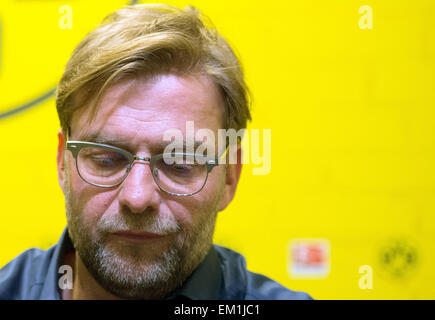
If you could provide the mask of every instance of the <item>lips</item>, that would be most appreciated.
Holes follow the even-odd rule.
[[[164,235],[146,232],[125,231],[120,231],[112,233],[114,236],[122,239],[123,240],[133,242],[143,242],[156,240],[160,239],[164,237]]]

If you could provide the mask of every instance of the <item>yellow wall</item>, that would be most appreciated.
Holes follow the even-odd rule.
[[[252,128],[272,128],[272,168],[269,175],[252,176],[252,165],[245,167],[235,201],[219,216],[215,241],[244,253],[250,269],[267,275],[293,289],[306,291],[318,299],[435,299],[434,255],[435,127],[435,63],[435,2],[431,0],[397,1],[376,0],[364,1],[345,0],[317,1],[223,1],[170,1],[166,3],[182,6],[188,3],[196,6],[209,16],[240,54],[254,98]],[[58,123],[53,97],[23,112],[0,119],[0,266],[5,264],[24,250],[33,246],[47,248],[57,241],[65,225],[63,197],[57,182],[55,165]],[[0,48],[0,114],[28,102],[55,87],[68,58],[77,42],[106,15],[128,1],[50,1],[0,0],[1,41]],[[322,239],[330,245],[330,272],[324,278],[296,279],[288,273],[291,240],[302,239]],[[359,267],[367,264],[373,269],[373,289],[361,289]],[[361,29],[359,7],[368,4],[373,10],[373,29]],[[73,11],[72,29],[59,28],[61,5],[70,5]],[[387,249],[392,258],[389,264],[383,263],[381,257]],[[412,253],[412,261],[407,261],[407,251]]]

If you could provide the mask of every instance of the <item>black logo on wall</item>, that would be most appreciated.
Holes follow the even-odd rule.
[[[419,258],[416,246],[409,241],[405,239],[394,239],[396,240],[391,240],[382,247],[380,251],[380,262],[382,269],[394,278],[399,279],[403,279],[408,277],[414,273],[418,264]]]

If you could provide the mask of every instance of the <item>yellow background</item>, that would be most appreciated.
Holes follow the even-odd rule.
[[[272,128],[272,168],[270,174],[262,176],[251,175],[253,166],[245,166],[236,197],[230,207],[219,215],[215,241],[243,253],[251,270],[265,274],[292,289],[305,291],[318,299],[435,299],[434,211],[435,171],[434,157],[435,129],[434,94],[435,90],[435,2],[431,0],[397,1],[356,1],[352,0],[310,1],[223,1],[167,1],[174,5],[194,4],[207,15],[240,54],[248,82],[254,96],[252,129]],[[34,246],[44,248],[56,243],[66,223],[63,198],[56,176],[56,133],[59,127],[54,101],[53,97],[28,110],[0,120],[0,265],[4,265],[24,250]],[[127,1],[53,1],[0,0],[1,37],[0,70],[0,113],[21,105],[54,88],[75,45],[107,14]],[[298,238],[330,240],[330,274],[324,279],[292,279],[288,273],[289,243]],[[416,262],[396,277],[379,261],[382,250],[398,240],[417,251]],[[359,268],[364,264],[373,268],[373,289],[361,290]],[[373,29],[359,29],[361,5],[370,5],[373,10]],[[73,11],[72,29],[61,29],[59,8],[69,4]]]

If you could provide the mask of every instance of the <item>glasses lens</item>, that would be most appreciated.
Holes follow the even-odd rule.
[[[123,154],[117,151],[102,147],[85,147],[79,151],[77,159],[77,165],[80,176],[86,181],[90,183],[105,186],[111,186],[120,183],[124,178],[127,173],[127,168],[129,164],[128,158]]]
[[[157,160],[154,166],[153,173],[155,180],[160,187],[167,192],[183,195],[195,193],[202,189],[206,181],[208,172],[207,171],[207,166],[196,159],[195,156],[185,155],[171,155],[169,158],[163,157]]]

